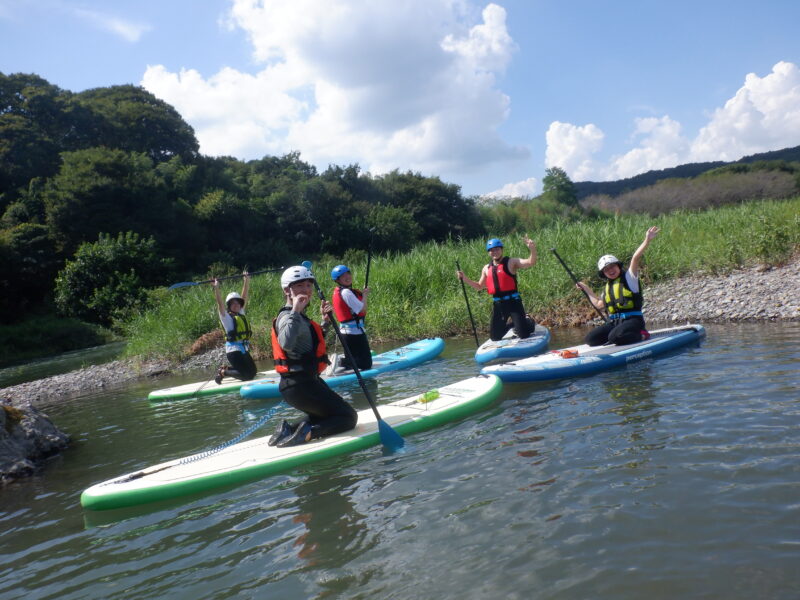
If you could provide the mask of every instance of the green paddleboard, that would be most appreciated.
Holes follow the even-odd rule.
[[[97,484],[85,490],[80,497],[83,508],[95,510],[115,509],[163,500],[253,480],[289,470],[297,466],[380,444],[378,423],[371,408],[358,412],[358,424],[353,430],[293,447],[283,448],[269,446],[267,436],[235,444],[207,456],[203,453],[167,462]],[[489,405],[500,393],[502,382],[495,376],[480,375],[462,381],[391,403],[379,406],[380,418],[401,435],[407,435],[461,418]]]

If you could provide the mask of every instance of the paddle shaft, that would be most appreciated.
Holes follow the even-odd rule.
[[[368,257],[366,271],[365,282],[364,287],[367,288],[368,286],[370,270],[372,254],[372,249],[370,244],[370,247],[368,251]]]
[[[372,254],[373,238],[375,227],[374,227],[369,230],[370,232],[370,240],[368,250],[368,257],[366,271],[365,281],[364,288],[368,287],[369,277],[371,262]]]
[[[334,315],[330,312],[328,316],[336,335],[344,350],[345,354],[351,363],[352,369],[378,421],[382,420],[378,411],[377,407],[368,390],[365,382],[356,363],[355,357],[350,350],[348,345],[341,332]],[[315,277],[313,281],[316,291],[320,300],[325,300],[324,295]]]
[[[550,248],[551,251],[555,256],[569,275],[576,285],[580,282],[578,280],[570,269],[559,255],[555,248]],[[580,288],[592,307],[604,321],[608,321],[608,318],[595,306],[590,297],[588,293],[582,288]]]
[[[463,279],[460,279],[462,290],[467,308],[469,317],[471,324],[475,340],[478,347],[480,347],[480,345],[476,330],[475,322],[474,321],[469,302]],[[461,271],[461,269],[458,260],[456,260],[457,271]]]
[[[210,283],[217,281],[221,281],[240,278],[243,277],[243,274],[238,274],[236,275],[227,276],[196,282],[182,282],[171,285],[168,289],[173,289],[181,287],[193,286]],[[247,274],[251,276],[271,272],[276,272],[284,270],[283,266],[278,268],[274,268],[255,271]]]

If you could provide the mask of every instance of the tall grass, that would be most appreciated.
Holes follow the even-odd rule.
[[[596,258],[610,252],[627,263],[651,224],[661,227],[661,232],[645,253],[642,272],[644,285],[690,273],[721,273],[752,261],[778,263],[787,259],[800,244],[800,197],[784,201],[759,201],[701,212],[679,212],[654,218],[643,215],[625,215],[602,220],[557,223],[537,231],[526,232],[537,242],[538,262],[534,267],[520,273],[519,282],[526,309],[536,316],[577,307],[591,308],[549,250],[555,248],[578,278],[597,288],[601,285],[596,276]],[[404,340],[432,336],[447,336],[471,331],[461,286],[455,275],[457,259],[467,275],[476,280],[488,259],[482,241],[453,241],[445,243],[425,243],[406,253],[372,257],[367,325],[372,340]],[[211,288],[205,285],[157,293],[156,308],[133,319],[127,326],[128,354],[143,356],[164,355],[179,359],[197,337],[219,326]],[[283,300],[278,273],[254,277],[247,312],[255,331],[254,350],[257,356],[269,355],[269,326]],[[491,305],[488,294],[466,288],[478,329],[486,332]],[[315,272],[328,300],[334,284],[328,273],[337,263],[329,259],[314,265]],[[506,255],[527,257],[527,250],[520,235],[503,236]],[[353,270],[355,287],[363,285],[366,259],[347,265]],[[241,286],[228,283],[223,289],[224,294]],[[316,318],[319,313],[315,302],[309,313]]]

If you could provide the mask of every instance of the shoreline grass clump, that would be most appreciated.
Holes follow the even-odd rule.
[[[596,276],[596,260],[602,254],[613,253],[627,264],[649,226],[657,225],[662,231],[644,256],[641,277],[645,285],[689,274],[720,274],[754,262],[778,264],[787,260],[800,244],[800,197],[777,201],[758,201],[699,212],[681,211],[657,217],[642,215],[622,215],[588,221],[558,222],[539,230],[526,232],[537,244],[538,262],[533,268],[521,272],[518,283],[527,310],[539,320],[544,316],[557,325],[574,324],[576,314],[590,317],[592,310],[549,249],[554,247],[579,279],[598,289],[602,283]],[[476,279],[488,261],[483,240],[453,240],[420,244],[407,253],[380,255],[372,258],[367,329],[373,341],[403,340],[472,333],[456,269],[456,259],[469,277]],[[154,293],[155,307],[125,323],[128,356],[183,358],[196,339],[219,326],[211,289],[207,285]],[[269,328],[283,302],[278,273],[253,277],[247,314],[255,333],[252,347],[257,358],[270,356]],[[486,334],[491,307],[488,294],[466,288],[479,334]],[[338,262],[328,257],[312,267],[328,300],[334,287],[328,273]],[[504,239],[505,255],[527,257],[522,234],[505,235],[501,232],[489,232]],[[363,287],[367,258],[350,263],[355,287]],[[233,280],[222,285],[223,294],[241,288],[241,281]],[[309,314],[318,319],[318,302],[314,302]],[[310,257],[299,257],[297,263]]]

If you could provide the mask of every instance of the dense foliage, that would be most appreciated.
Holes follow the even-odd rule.
[[[475,200],[463,197],[459,187],[419,173],[394,171],[378,177],[360,171],[359,165],[332,166],[320,174],[296,153],[244,162],[228,157],[215,158],[200,155],[194,132],[173,108],[138,86],[123,85],[71,94],[34,75],[0,73],[0,256],[8,266],[0,283],[3,321],[16,321],[29,309],[56,297],[59,311],[106,324],[144,299],[129,292],[134,283],[150,286],[163,285],[225,264],[254,269],[324,255],[341,256],[355,248],[377,252],[406,251],[419,242],[484,234]],[[127,264],[140,259],[127,232],[134,233],[154,244],[161,258],[170,258],[155,271],[159,277],[131,277]],[[98,279],[84,269],[87,261],[108,250],[113,241],[118,247],[106,261],[102,292],[87,287]],[[126,281],[114,292],[105,287],[117,273]],[[104,296],[85,306],[75,299],[94,295]],[[110,302],[124,303],[113,312]]]
[[[124,320],[130,311],[142,307],[147,299],[147,289],[160,285],[170,266],[170,260],[162,259],[154,238],[142,239],[135,232],[119,233],[115,239],[101,233],[97,242],[92,243],[86,242],[80,245],[73,260],[69,260],[56,279],[55,292],[56,304],[62,314],[89,322],[107,326],[118,320]]]

